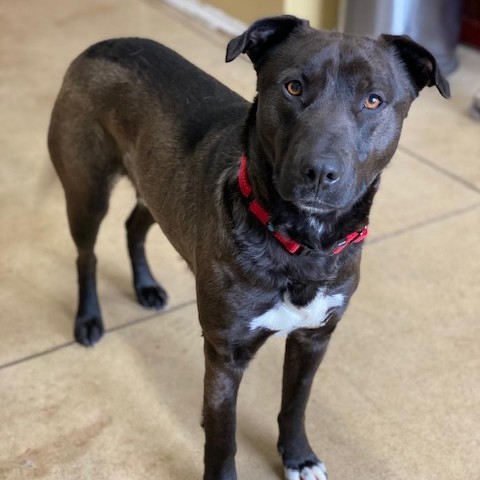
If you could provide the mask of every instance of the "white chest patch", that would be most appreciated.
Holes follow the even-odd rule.
[[[297,307],[290,302],[287,294],[284,299],[284,301],[279,303],[274,307],[263,314],[253,319],[250,324],[250,329],[264,328],[272,331],[276,331],[276,335],[286,335],[295,329],[304,328],[317,328],[324,325],[328,319],[327,314],[331,308],[339,307],[343,306],[344,298],[343,294],[326,295],[323,290],[319,290],[316,297],[310,303],[303,307]]]

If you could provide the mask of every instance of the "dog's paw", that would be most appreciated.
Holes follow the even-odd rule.
[[[308,462],[308,463],[298,468],[285,468],[285,480],[328,480],[328,478],[325,465],[321,462],[316,463]]]
[[[157,284],[158,285],[137,286],[135,289],[137,298],[139,303],[146,308],[150,308],[158,310],[162,309],[167,303],[168,296],[165,290],[161,286]]]
[[[104,329],[103,324],[101,317],[97,316],[93,316],[90,318],[77,318],[75,323],[74,336],[76,341],[82,345],[87,347],[91,347],[100,340],[104,333]]]

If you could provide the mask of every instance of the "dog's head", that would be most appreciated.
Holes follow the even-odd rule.
[[[345,209],[355,203],[376,179],[392,157],[398,142],[402,124],[410,105],[423,87],[435,85],[444,97],[449,98],[449,85],[440,73],[434,58],[428,51],[406,36],[382,35],[377,39],[312,29],[306,21],[289,15],[258,20],[248,30],[228,44],[226,60],[231,61],[242,53],[246,53],[252,61],[257,72],[257,90],[256,133],[259,146],[271,164],[274,184],[281,197],[307,212],[318,213]]]

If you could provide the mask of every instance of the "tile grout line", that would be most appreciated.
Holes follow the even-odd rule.
[[[0,371],[19,364],[41,357],[45,356],[73,345],[77,342],[71,341],[49,348],[49,349],[32,354],[6,363],[0,366]]]
[[[480,195],[480,188],[466,180],[460,176],[455,174],[447,169],[440,166],[423,156],[402,145],[398,145],[398,150],[403,152],[423,164],[433,169],[454,181],[461,184],[465,187],[474,192]]]
[[[122,330],[135,325],[146,322],[173,312],[181,310],[192,305],[196,304],[196,300],[190,300],[162,312],[153,314],[130,321],[125,323],[105,330],[106,334]],[[75,341],[70,341],[33,354],[0,365],[0,371],[35,359],[41,357],[51,354],[77,344]],[[89,348],[88,346],[83,348]]]
[[[429,219],[395,231],[390,233],[385,234],[371,240],[366,244],[366,246],[383,242],[391,238],[424,228],[435,224],[440,223],[449,219],[469,212],[480,208],[480,203],[476,203],[467,207],[435,217]]]

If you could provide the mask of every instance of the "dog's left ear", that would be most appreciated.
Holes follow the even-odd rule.
[[[247,31],[232,40],[228,43],[226,55],[226,62],[230,62],[236,58],[242,53],[246,53],[252,61],[255,64],[263,54],[267,50],[274,45],[279,43],[288,37],[295,28],[308,26],[309,22],[290,15],[283,15],[285,16],[270,17],[258,20],[249,27]]]
[[[409,73],[418,92],[426,86],[430,87],[435,85],[443,97],[450,98],[450,89],[448,81],[441,74],[434,56],[426,49],[405,35],[400,36],[384,34],[379,38],[395,48],[399,56],[405,65]]]

